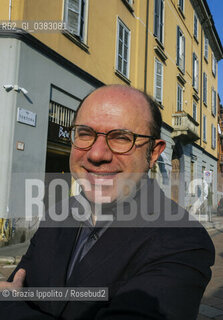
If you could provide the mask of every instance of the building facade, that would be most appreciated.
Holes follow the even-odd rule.
[[[217,103],[218,107],[218,171],[217,169],[218,175],[218,189],[217,187],[218,193],[218,200],[223,197],[223,108],[219,95],[217,101],[219,102]]]
[[[164,120],[162,135],[167,142],[167,148],[160,158],[157,167],[152,170],[151,175],[156,177],[167,195],[179,202],[183,206],[189,208],[201,195],[204,172],[210,172],[212,177],[209,188],[213,195],[213,205],[217,202],[217,133],[218,118],[217,113],[217,84],[218,72],[217,63],[223,56],[223,49],[213,22],[206,0],[53,0],[2,0],[0,6],[0,18],[2,22],[0,32],[0,62],[2,71],[0,77],[1,114],[0,123],[0,142],[3,155],[0,160],[0,218],[19,217],[24,210],[25,189],[20,187],[29,175],[45,176],[45,172],[65,172],[69,170],[68,161],[69,156],[68,129],[73,115],[80,101],[92,90],[104,84],[118,83],[133,86],[153,96],[159,105]]]

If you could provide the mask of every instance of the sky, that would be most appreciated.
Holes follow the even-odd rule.
[[[214,20],[217,31],[222,44],[223,46],[223,0],[207,0],[207,2],[208,4]],[[223,60],[221,60],[218,64],[218,92],[221,100],[221,104],[223,104]]]

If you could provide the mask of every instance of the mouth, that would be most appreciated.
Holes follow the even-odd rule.
[[[109,183],[109,180],[112,181],[120,174],[120,171],[111,171],[113,172],[107,171],[95,171],[87,170],[86,168],[87,174],[87,178],[91,184],[95,184],[95,185],[99,184],[103,184],[104,183],[110,185],[114,183]]]

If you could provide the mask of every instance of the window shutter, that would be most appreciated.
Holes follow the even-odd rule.
[[[214,116],[216,116],[216,92],[214,89]]]
[[[117,40],[116,59],[116,69],[120,72],[126,77],[130,76],[129,75],[129,61],[130,41],[130,32],[124,24],[118,18],[117,35]]]
[[[197,17],[195,13],[194,16],[194,34],[197,39],[197,32],[198,34],[197,27]]]
[[[203,140],[206,141],[206,117],[204,114],[203,119]]]
[[[212,135],[212,148],[215,149],[216,147],[216,129],[214,125],[212,123],[211,127]]]
[[[81,0],[66,0],[66,11],[67,9],[66,16],[66,28],[67,28],[69,32],[78,36],[80,35],[80,28],[81,10]]]
[[[195,53],[193,53],[193,77],[192,82],[194,88],[195,86]]]
[[[203,102],[207,103],[207,80],[206,73],[203,73]]]
[[[177,88],[177,111],[182,111],[183,109],[182,100],[183,102],[183,90],[182,88],[178,83]]]
[[[179,67],[180,53],[180,29],[178,25],[177,27],[177,64]]]
[[[215,77],[216,73],[216,61],[213,51],[212,54],[212,71]]]
[[[159,32],[160,30],[159,39],[162,44],[163,42],[163,0],[160,0],[160,28]]]
[[[216,128],[214,126],[214,150],[216,147]]]
[[[163,67],[162,63],[155,59],[155,97],[157,101],[162,102],[162,94],[163,76]]]
[[[160,0],[154,0],[155,4],[154,20],[154,33],[156,37],[159,37],[159,27],[160,29],[159,20],[160,4]]]
[[[209,42],[207,37],[205,35],[205,42],[204,55],[207,60],[208,60],[208,46]]]
[[[199,63],[197,58],[197,66],[196,73],[197,71],[196,78],[196,88],[198,92],[199,90]]]
[[[183,61],[183,72],[185,72],[185,38],[186,37],[182,36],[182,41],[183,49],[182,47]]]

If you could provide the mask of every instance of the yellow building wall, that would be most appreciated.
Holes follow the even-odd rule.
[[[122,21],[131,31],[131,38],[130,73],[129,77],[131,85],[143,89],[144,78],[145,46],[146,3],[146,1],[134,0],[134,17],[121,0],[113,0],[109,1],[99,0],[89,1],[88,0],[88,7],[87,32],[86,39],[86,44],[88,48],[88,54],[61,32],[38,32],[32,33],[33,36],[72,62],[98,79],[105,83],[123,83],[123,80],[118,77],[115,73],[117,22],[118,16]],[[12,0],[12,20],[27,21],[62,21],[64,12],[64,0],[48,0],[46,5],[46,0]],[[8,20],[8,10],[1,12],[2,20]],[[8,4],[8,1],[5,0],[5,8]],[[109,14],[104,13],[109,12]]]
[[[32,35],[67,59],[106,84],[115,83],[127,83],[115,74],[116,55],[117,19],[120,18],[129,29],[131,33],[130,68],[129,81],[132,86],[140,89],[144,89],[145,73],[145,45],[146,23],[146,0],[134,0],[133,6],[134,12],[130,12],[122,0],[88,0],[88,11],[86,41],[87,53],[60,31],[54,32],[36,32]],[[181,74],[185,80],[183,96],[183,110],[192,115],[193,96],[194,92],[192,85],[192,56],[195,51],[199,61],[199,86],[198,97],[201,97],[201,48],[201,26],[199,21],[198,32],[198,42],[194,38],[194,10],[190,1],[186,1],[183,16],[178,9],[178,0],[164,0],[164,49],[167,59],[163,65],[164,78],[163,87],[163,107],[162,113],[164,121],[172,127],[172,114],[176,113],[177,107],[177,75],[181,73],[176,65],[177,25],[179,25],[184,34],[186,46],[185,74]],[[64,12],[64,0],[12,0],[12,7],[11,12],[12,20],[29,21],[62,21]],[[208,82],[208,105],[207,109],[202,102],[202,113],[207,115],[207,143],[201,142],[201,146],[210,153],[217,157],[217,150],[211,149],[211,126],[212,122],[217,128],[217,117],[213,117],[211,113],[211,91],[212,85],[217,92],[217,74],[214,79],[212,73],[211,49],[209,45],[209,51],[208,64],[202,56],[203,71],[207,72]],[[161,62],[154,49],[157,43],[154,37],[154,0],[149,0],[148,60],[146,81],[148,94],[154,95],[154,62],[156,56]],[[0,9],[0,20],[7,20],[9,16],[9,0],[1,0]],[[200,99],[197,103],[197,120],[200,124]]]
[[[212,136],[211,127],[212,123],[215,127],[217,133],[217,125],[218,121],[217,117],[217,110],[216,114],[215,118],[212,114],[212,87],[213,87],[217,95],[217,83],[218,71],[216,67],[216,74],[215,78],[212,72],[212,51],[210,46],[209,44],[208,57],[208,62],[205,61],[204,56],[203,59],[203,70],[207,75],[207,106],[202,102],[203,108],[202,106],[203,113],[207,118],[207,143],[205,143],[202,138],[202,147],[207,151],[216,157],[217,157],[217,148],[213,150],[211,146],[211,140]],[[216,107],[216,111],[217,109],[217,105]],[[216,99],[217,101],[217,96]]]
[[[197,55],[199,63],[199,89],[197,93],[199,100],[197,103],[197,122],[200,124],[200,100],[203,87],[201,88],[201,64],[201,50],[202,52],[202,63],[203,69],[202,73],[206,71],[208,79],[208,107],[205,107],[202,102],[202,113],[207,116],[207,143],[203,143],[203,135],[201,141],[201,146],[208,152],[217,157],[217,149],[213,150],[211,147],[211,124],[214,124],[217,129],[217,117],[213,117],[211,113],[212,106],[211,103],[211,91],[212,85],[217,92],[217,74],[215,79],[212,74],[211,49],[209,45],[209,54],[208,65],[204,59],[204,38],[202,43],[201,35],[202,31],[200,23],[198,19],[198,39],[195,41],[194,34],[194,9],[189,1],[185,1],[184,16],[178,10],[178,1],[165,0],[164,17],[164,51],[168,59],[164,63],[155,52],[154,47],[158,45],[153,35],[154,27],[154,1],[150,1],[149,32],[149,44],[150,49],[148,57],[148,87],[147,89],[150,94],[154,95],[154,65],[155,57],[163,63],[164,80],[163,85],[163,103],[164,109],[162,110],[163,120],[172,127],[172,114],[176,113],[177,109],[177,75],[181,74],[186,82],[184,86],[183,97],[183,111],[193,116],[193,95],[195,91],[193,87],[193,52]],[[177,24],[180,28],[185,36],[185,72],[184,74],[180,72],[176,64],[177,38]],[[197,144],[200,144],[200,140],[197,140]],[[199,127],[199,136],[200,134],[200,126]]]

